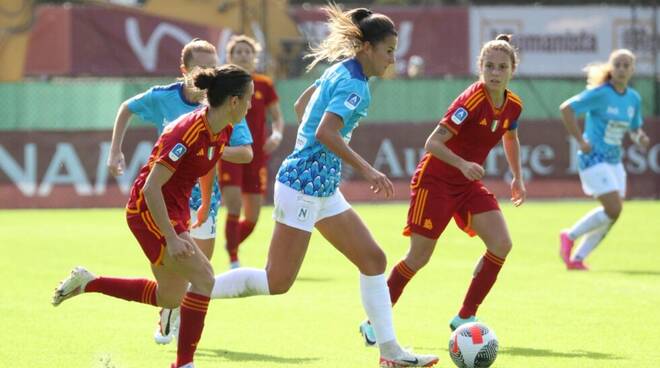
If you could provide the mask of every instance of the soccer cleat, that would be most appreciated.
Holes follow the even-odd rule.
[[[97,277],[82,266],[77,266],[72,270],[70,275],[65,280],[61,281],[59,286],[55,290],[52,300],[52,305],[57,306],[63,302],[63,301],[80,294],[84,292],[85,287],[90,281],[95,279]]]
[[[586,271],[590,270],[589,269],[583,262],[582,260],[578,260],[574,261],[569,261],[566,266],[567,266],[567,270]]]
[[[375,332],[372,325],[371,325],[369,320],[365,320],[364,322],[360,324],[359,329],[359,331],[363,338],[365,343],[365,346],[370,347],[374,346],[376,345],[376,341]]]
[[[406,350],[402,350],[402,353],[399,357],[392,359],[380,357],[379,367],[384,368],[414,367],[430,367],[434,365],[438,362],[439,358],[437,356],[433,355],[416,354],[410,351]]]
[[[570,262],[570,258],[573,246],[574,246],[574,241],[569,238],[567,230],[560,232],[560,256],[564,263],[568,265]]]
[[[234,261],[230,262],[230,269],[236,269],[241,267],[240,263],[237,259],[237,261]]]
[[[474,322],[478,321],[478,320],[475,316],[471,316],[467,318],[464,319],[457,315],[450,321],[449,326],[452,332],[453,331],[455,330],[460,326],[467,323]]]
[[[171,309],[163,308],[160,312],[160,318],[157,329],[154,334],[154,340],[157,344],[164,345],[169,344],[174,338],[178,336],[178,332],[180,320],[180,308]]]

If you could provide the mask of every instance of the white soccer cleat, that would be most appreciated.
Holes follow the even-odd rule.
[[[174,338],[178,337],[178,333],[180,321],[180,308],[170,309],[163,308],[160,312],[160,318],[157,329],[154,334],[154,340],[157,344],[164,345],[169,344]]]
[[[380,360],[380,368],[416,367],[430,367],[436,364],[439,360],[438,356],[432,355],[416,354],[410,351],[406,350],[402,350],[402,353],[397,357],[393,359],[381,357]]]
[[[60,282],[60,284],[56,289],[52,301],[52,306],[57,306],[63,302],[63,301],[80,294],[84,292],[85,286],[97,277],[82,266],[76,266],[71,272],[68,278]]]

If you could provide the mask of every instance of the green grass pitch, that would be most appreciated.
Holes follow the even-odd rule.
[[[558,231],[574,222],[596,204],[592,201],[568,202],[530,202],[519,208],[502,205],[515,245],[494,288],[481,307],[479,315],[498,335],[501,349],[494,367],[519,368],[528,367],[579,368],[657,367],[660,363],[660,201],[626,201],[621,219],[588,261],[592,272],[566,272],[558,257]],[[55,308],[49,304],[53,289],[72,267],[80,264],[101,275],[151,277],[148,263],[126,226],[121,209],[106,210],[50,210],[0,211],[0,275],[4,285],[0,289],[0,366],[18,368],[52,367],[73,368],[83,367],[106,368],[168,367],[175,356],[175,345],[155,346],[152,336],[157,320],[157,309],[92,293],[76,297]],[[196,359],[197,367],[277,368],[282,367],[377,367],[378,349],[365,349],[358,334],[358,324],[364,317],[360,302],[357,270],[316,233],[297,281],[288,295],[212,301]],[[469,282],[474,264],[485,249],[479,239],[470,239],[450,224],[428,266],[412,280],[393,312],[399,342],[420,352],[438,354],[441,358],[438,367],[454,367],[447,353],[448,320],[457,312]],[[388,256],[388,270],[407,251],[407,239],[400,235],[407,209],[405,204],[355,205]],[[261,267],[264,263],[271,230],[270,208],[265,208],[255,232],[241,248],[243,265]],[[212,263],[217,273],[227,270],[227,258],[220,240]]]

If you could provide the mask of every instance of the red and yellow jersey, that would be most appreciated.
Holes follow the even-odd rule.
[[[506,90],[503,104],[498,109],[494,106],[482,82],[476,82],[469,87],[455,99],[446,113],[439,123],[445,127],[453,133],[453,137],[446,142],[446,146],[463,159],[482,165],[492,148],[500,141],[502,136],[506,131],[516,129],[518,125],[518,119],[522,111],[523,106],[520,98],[510,90]],[[427,153],[418,166],[418,171],[413,178],[413,183],[421,178],[422,172],[425,176],[453,184],[464,184],[469,182],[458,169]]]
[[[264,75],[258,74],[253,74],[252,78],[254,82],[254,93],[251,102],[251,107],[246,116],[247,123],[253,138],[253,150],[254,158],[258,159],[264,156],[262,148],[267,137],[267,131],[266,127],[267,119],[267,109],[274,103],[278,102],[278,96],[276,92],[271,79]]]
[[[133,184],[126,210],[130,214],[148,211],[142,190],[148,176],[155,164],[160,164],[172,171],[173,175],[162,187],[162,191],[170,220],[174,223],[182,224],[187,228],[190,219],[189,198],[193,187],[199,178],[209,172],[221,156],[225,146],[228,142],[234,126],[229,125],[217,134],[211,132],[206,116],[209,108],[203,108],[184,115],[166,127],[158,139],[146,164],[141,168],[136,179]]]

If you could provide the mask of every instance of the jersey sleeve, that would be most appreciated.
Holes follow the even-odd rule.
[[[155,158],[155,162],[163,165],[173,172],[175,172],[185,156],[193,152],[193,147],[188,147],[183,141],[183,137],[188,130],[188,129],[181,129],[180,127],[176,127],[170,130],[167,130],[159,137],[158,142],[159,148],[157,156]],[[189,129],[194,127],[189,127]]]
[[[474,119],[475,112],[471,109],[480,103],[479,99],[483,100],[483,98],[475,93],[468,94],[462,94],[454,100],[445,114],[439,123],[447,127],[454,135],[458,135],[463,127],[470,121]]]
[[[253,138],[251,134],[245,118],[243,118],[238,124],[234,125],[233,130],[230,137],[229,146],[237,146],[251,144],[253,143]]]
[[[598,108],[602,106],[605,102],[604,97],[605,88],[596,88],[592,89],[588,89],[568,99],[568,103],[572,110],[577,114],[581,114]]]
[[[331,112],[342,118],[345,125],[348,122],[355,112],[362,110],[359,107],[366,102],[366,92],[363,85],[365,83],[352,79],[348,80],[344,79],[339,81],[333,92],[329,102],[325,110],[327,112]]]
[[[150,89],[129,99],[128,102],[128,107],[131,112],[139,117],[144,121],[156,125],[160,124],[161,122],[156,115],[155,96],[154,98],[155,93],[154,89],[150,87]]]

